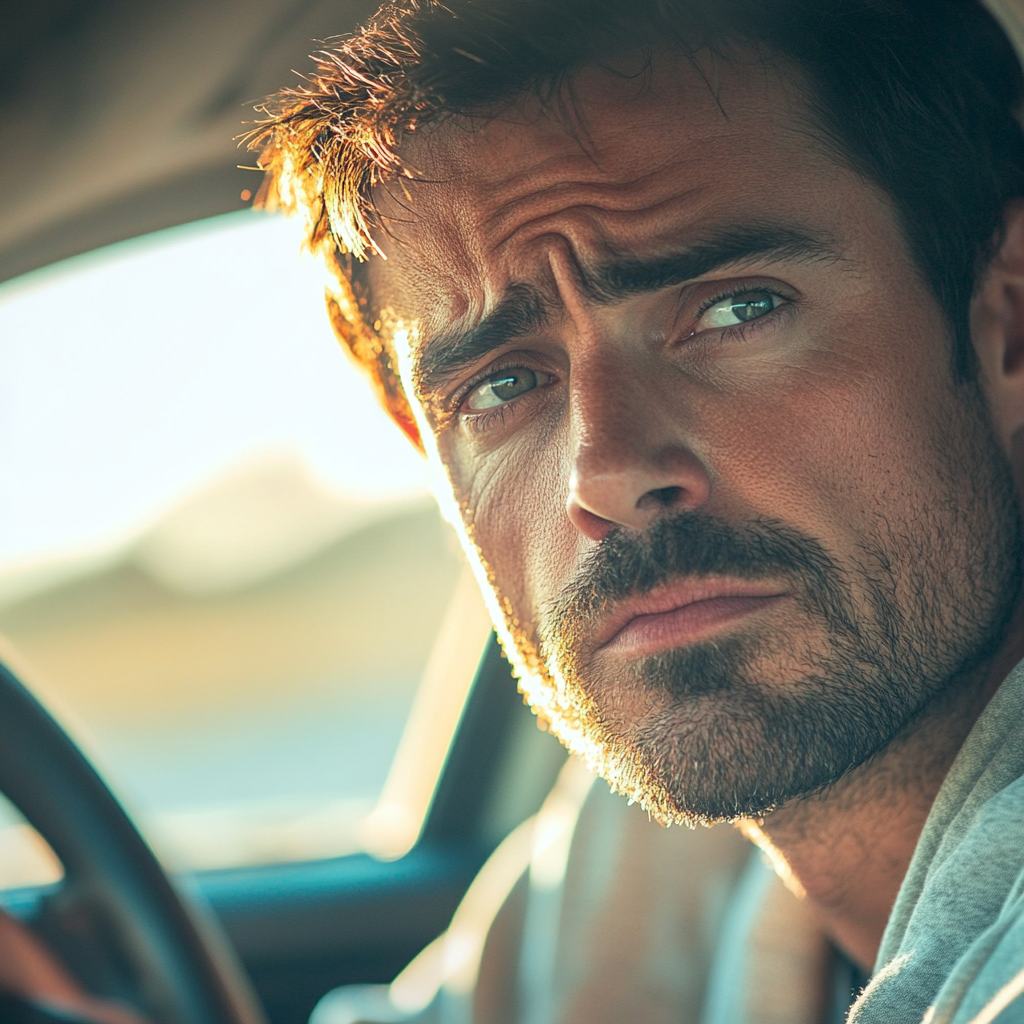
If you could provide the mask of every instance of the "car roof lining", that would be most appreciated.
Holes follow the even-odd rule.
[[[229,0],[215,4],[194,0],[169,4],[148,0],[37,0],[30,4],[0,4],[0,182],[0,281],[127,237],[245,207],[241,192],[258,188],[258,173],[237,168],[255,161],[237,142],[261,97],[298,80],[292,69],[306,69],[317,41],[350,31],[377,6],[372,0]]]

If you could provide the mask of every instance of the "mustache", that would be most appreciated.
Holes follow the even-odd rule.
[[[856,617],[845,583],[845,574],[819,541],[778,520],[758,519],[738,525],[705,514],[685,513],[658,521],[641,535],[614,528],[588,555],[557,598],[544,607],[540,632],[542,647],[578,648],[615,604],[627,598],[642,595],[678,577],[696,578],[726,576],[753,581],[784,578],[836,632],[857,635]]]

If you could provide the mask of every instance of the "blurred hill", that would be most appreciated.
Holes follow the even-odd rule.
[[[300,804],[306,813],[316,800],[372,800],[383,783],[413,695],[462,563],[450,530],[426,498],[373,505],[351,502],[322,490],[294,466],[273,462],[232,475],[178,506],[97,566],[81,562],[46,588],[27,592],[0,609],[0,629],[30,668],[32,682],[143,818],[213,808]]]

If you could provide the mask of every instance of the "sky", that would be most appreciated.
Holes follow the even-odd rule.
[[[265,458],[293,454],[326,488],[355,500],[397,500],[428,492],[423,461],[377,407],[370,389],[333,338],[323,307],[321,278],[311,258],[302,255],[296,222],[246,210],[105,248],[0,285],[0,571],[111,546],[138,533],[186,496],[235,468]]]

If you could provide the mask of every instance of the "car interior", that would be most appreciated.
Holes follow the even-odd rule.
[[[172,484],[92,527],[88,494],[75,495],[77,472],[108,493],[160,461],[159,435],[201,431],[198,403],[170,413],[166,391],[172,374],[217,376],[190,347],[195,324],[168,325],[173,308],[195,306],[205,335],[237,338],[239,360],[272,318],[257,277],[281,277],[255,235],[284,231],[279,251],[298,254],[298,238],[289,226],[252,225],[253,157],[237,142],[261,97],[293,80],[317,41],[348,30],[373,9],[365,3],[310,2],[150,4],[47,0],[0,6],[0,119],[4,134],[0,231],[3,442],[0,613],[4,668],[0,681],[0,906],[34,930],[88,991],[122,1000],[155,1021],[305,1021],[324,994],[341,986],[387,984],[443,931],[487,856],[541,806],[566,758],[524,705],[453,544],[408,462],[386,480],[366,437],[334,423],[330,441],[354,451],[356,484],[339,500],[275,437],[254,454],[232,438],[216,457],[216,423],[196,445],[204,454]],[[167,367],[138,370],[159,380],[130,379],[142,319],[147,337],[160,328]],[[236,361],[211,399],[226,419],[241,419],[226,391],[239,376]],[[318,282],[311,275],[302,302],[315,324],[324,322]],[[71,525],[63,533],[31,534],[56,505]],[[263,418],[282,401],[280,377],[258,400]],[[144,447],[118,449],[121,439],[144,435],[148,405],[156,425]],[[34,1019],[43,1009],[4,1003],[3,1019]],[[344,360],[322,330],[317,339],[336,374]],[[111,422],[76,452],[105,406]],[[98,332],[86,366],[73,366],[92,329]],[[103,363],[103,348],[119,330],[129,339]],[[287,330],[303,334],[303,314],[294,311]],[[172,278],[161,259],[177,259],[182,277]],[[362,387],[346,366],[342,387]],[[50,336],[79,339],[66,351]]]
[[[86,989],[164,1024],[343,1024],[397,1022],[697,1021],[714,978],[709,967],[729,896],[753,855],[734,830],[661,829],[568,756],[522,701],[468,570],[429,496],[429,481],[331,338],[315,268],[300,262],[297,228],[250,209],[261,178],[241,138],[261,99],[296,78],[319,41],[349,31],[377,6],[366,0],[41,0],[0,5],[0,569],[0,909],[28,925]],[[829,954],[802,907],[782,886],[757,896],[786,904],[786,931],[765,937],[760,1022],[820,1019],[820,993],[803,991],[793,965]],[[2,1021],[72,1020],[7,993],[0,994]]]
[[[60,276],[99,250],[123,262],[149,250],[132,239],[187,239],[188,225],[246,224],[259,176],[238,140],[261,97],[292,80],[317,41],[349,29],[372,9],[365,4],[315,2],[142,4],[47,0],[0,7],[0,118],[4,133],[0,234],[5,435],[2,480],[7,542],[0,577],[0,631],[5,636],[0,784],[0,905],[33,928],[89,990],[123,999],[157,1021],[305,1021],[319,998],[338,985],[386,983],[443,931],[478,869],[500,840],[539,807],[565,759],[561,746],[536,728],[489,630],[443,524],[421,492],[386,494],[387,480],[360,504],[328,501],[280,449],[236,472],[229,456],[192,474],[198,505],[161,493],[127,541],[50,544],[57,554],[25,558],[14,542],[18,502],[37,523],[28,492],[48,476],[56,503],[77,503],[32,437],[39,419],[51,423],[63,450],[87,428],[69,410],[43,409],[64,365],[59,351],[47,352],[38,319],[17,319],[14,297],[60,279],[42,302],[86,331],[84,305]],[[272,709],[243,736],[238,705],[207,711],[220,659],[230,660],[237,702],[273,685]],[[345,736],[346,709],[322,693],[340,674],[382,694],[382,711],[367,712]],[[305,724],[283,745],[267,724],[313,676],[320,690],[304,704]],[[107,450],[86,470],[94,475],[143,476],[145,455]],[[226,302],[253,307],[252,324],[235,328],[243,345],[259,330],[260,289],[250,276]],[[233,504],[243,511],[226,519],[238,565],[217,563],[216,509]],[[37,349],[50,385],[34,391],[17,346]],[[94,761],[162,856],[159,865],[88,760]],[[248,773],[277,799],[258,804],[230,772]],[[167,689],[169,702],[123,711],[146,687]],[[296,752],[309,754],[312,797],[294,780]],[[165,348],[187,363],[186,327]],[[335,636],[334,621],[349,616],[359,637]],[[239,543],[261,514],[280,520]],[[31,448],[35,465],[24,475],[12,464]],[[127,411],[110,427],[119,436],[133,433]],[[117,705],[125,721],[107,727],[103,709]],[[348,745],[348,761],[333,763],[331,747]],[[314,279],[310,314],[324,320]],[[120,273],[120,305],[135,292]],[[219,804],[193,797],[220,788]],[[347,434],[337,444],[352,447],[367,439]],[[331,794],[333,771],[350,777]],[[175,714],[182,727],[158,732]],[[88,518],[84,501],[68,517]],[[162,810],[145,817],[149,796]]]

